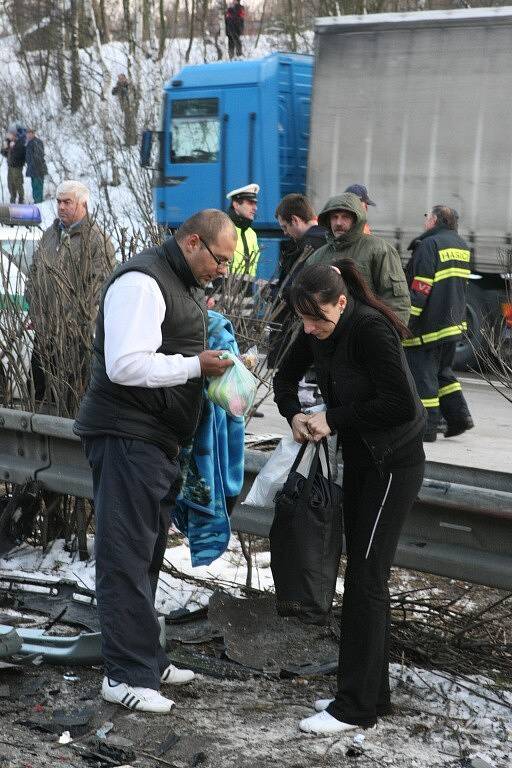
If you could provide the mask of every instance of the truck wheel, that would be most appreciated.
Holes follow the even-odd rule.
[[[475,354],[475,349],[479,349],[482,343],[481,334],[482,323],[485,315],[485,292],[476,287],[470,282],[468,287],[467,298],[466,313],[467,331],[457,343],[454,367],[457,370],[467,370],[473,368],[477,365],[477,360]]]

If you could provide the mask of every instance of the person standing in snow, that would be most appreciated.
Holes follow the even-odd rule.
[[[237,0],[229,5],[225,13],[225,25],[226,35],[228,39],[228,48],[229,58],[242,57],[242,48],[241,37],[244,32],[245,7]]]
[[[39,203],[43,201],[43,192],[44,178],[48,171],[45,159],[43,142],[36,135],[36,130],[32,128],[27,130],[26,161],[26,176],[31,178],[32,194],[34,203]]]
[[[1,154],[6,157],[8,169],[7,180],[11,203],[24,203],[23,169],[26,159],[26,130],[21,126],[17,126],[13,130],[8,132],[3,146],[1,150]]]
[[[127,77],[124,73],[119,73],[116,84],[112,90],[112,95],[117,97],[124,119],[124,140],[125,146],[134,146],[138,143],[136,119],[139,105],[139,95],[135,86]]]

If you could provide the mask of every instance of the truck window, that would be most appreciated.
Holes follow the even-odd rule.
[[[170,159],[172,163],[200,163],[217,162],[220,143],[220,135],[219,106],[217,98],[174,100],[172,104]]]

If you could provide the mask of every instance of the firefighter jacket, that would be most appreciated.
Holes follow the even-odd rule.
[[[408,248],[413,252],[406,269],[406,273],[411,299],[411,314],[409,325],[414,337],[403,341],[405,347],[414,347],[426,344],[437,344],[447,340],[453,341],[460,337],[467,328],[465,317],[467,281],[470,275],[470,265],[471,253],[466,243],[455,231],[443,226],[439,226],[427,231],[414,240]]]

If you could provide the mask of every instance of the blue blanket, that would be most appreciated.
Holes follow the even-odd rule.
[[[205,389],[201,419],[191,447],[180,450],[180,461],[183,478],[183,486],[174,511],[173,520],[177,528],[189,539],[192,566],[208,565],[220,556],[227,548],[231,532],[226,498],[233,499],[241,493],[244,473],[244,443],[245,421],[242,417],[232,417],[208,399]],[[238,355],[239,351],[231,322],[218,312],[208,311],[209,322],[208,335],[209,348],[228,350]]]

